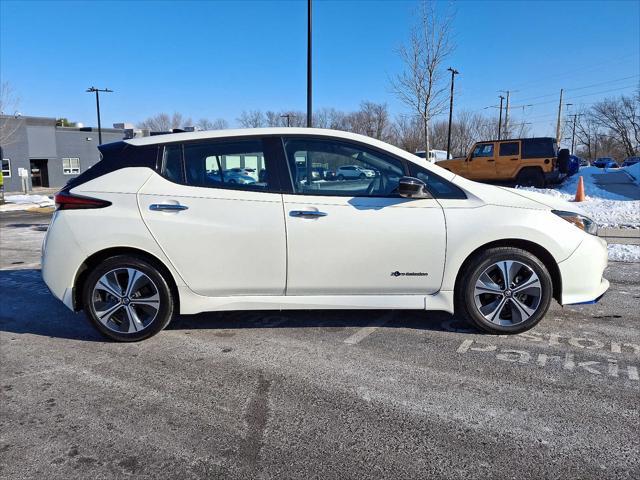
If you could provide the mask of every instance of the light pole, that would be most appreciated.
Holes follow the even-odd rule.
[[[287,120],[287,127],[290,127],[290,119],[291,117],[295,117],[296,116],[290,113],[288,113],[286,114],[280,115],[281,118],[286,118]]]
[[[456,74],[460,72],[450,67],[447,70],[451,72],[451,79],[450,102],[449,121],[448,126],[447,149],[447,160],[450,156],[451,138],[452,114],[453,109],[454,89],[454,79]],[[428,151],[427,153],[427,159],[428,157]]]
[[[312,128],[312,0],[308,0],[307,4],[308,6],[308,18],[307,41],[307,127]]]
[[[99,144],[102,144],[101,127],[100,107],[99,100],[99,92],[111,93],[113,90],[107,88],[103,89],[96,88],[92,86],[86,90],[87,93],[91,93],[95,92],[97,113],[98,128]]]

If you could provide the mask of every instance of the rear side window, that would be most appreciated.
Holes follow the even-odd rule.
[[[548,158],[556,156],[556,150],[554,146],[554,140],[550,138],[535,138],[533,139],[527,139],[523,140],[523,147],[522,158]]]
[[[163,173],[169,180],[180,183],[184,182],[182,163],[182,145],[169,145],[164,148],[163,159]]]
[[[241,140],[243,141],[184,144],[185,183],[194,186],[214,188],[227,188],[269,191],[271,186],[265,158],[262,140]]]
[[[519,142],[506,142],[500,144],[499,151],[499,156],[515,156],[519,155]]]

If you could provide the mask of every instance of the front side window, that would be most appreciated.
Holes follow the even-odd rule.
[[[6,158],[2,158],[2,174],[4,178],[10,178],[11,176],[11,163],[10,159]]]
[[[245,140],[241,141],[184,144],[185,183],[194,186],[217,188],[228,188],[258,190],[270,190],[270,181],[261,140]]]
[[[332,139],[311,139],[293,138],[285,140],[285,149],[293,182],[294,192],[302,194],[352,197],[359,196],[396,196],[399,179],[405,174],[402,161],[359,145]]]
[[[519,142],[506,142],[500,144],[499,151],[500,156],[515,156],[519,155]]]
[[[417,165],[409,163],[410,175],[421,180],[425,183],[427,189],[435,199],[466,199],[467,197],[463,190],[450,182],[440,177],[432,172]]]
[[[62,158],[63,170],[63,175],[74,175],[80,173],[80,162],[79,158]]]
[[[490,144],[481,144],[476,146],[473,153],[473,157],[493,157],[494,147],[492,143]]]

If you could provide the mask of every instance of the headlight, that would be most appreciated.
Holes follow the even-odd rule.
[[[593,235],[597,235],[598,228],[596,223],[589,218],[574,212],[552,210],[552,213],[575,225],[575,226],[588,233]]]

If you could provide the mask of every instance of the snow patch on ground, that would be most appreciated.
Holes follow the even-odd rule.
[[[595,182],[595,177],[609,172],[626,171],[631,177],[640,179],[640,163],[634,166],[621,169],[612,169],[606,170],[595,167],[589,167],[581,168],[578,174],[572,176],[556,188],[537,189],[532,187],[516,187],[527,190],[541,193],[567,201],[573,201],[576,193],[579,176],[583,177],[586,196],[585,201],[577,204],[581,210],[585,211],[600,227],[619,228],[631,228],[640,229],[640,201],[630,200],[626,197],[603,190]]]
[[[0,211],[14,211],[27,210],[31,208],[44,207],[52,207],[55,205],[54,200],[44,195],[7,195],[5,198],[6,205],[0,205]]]
[[[640,262],[640,245],[611,244],[608,247],[608,257],[610,261],[635,262]]]

